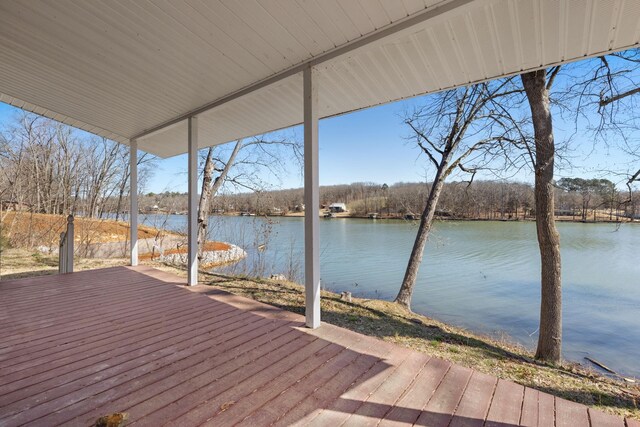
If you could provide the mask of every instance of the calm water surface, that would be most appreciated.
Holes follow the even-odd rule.
[[[534,222],[458,222],[452,221],[436,223],[427,247],[413,298],[413,310],[474,331],[499,336],[504,334],[534,350],[536,344],[539,312],[539,258]],[[612,224],[559,223],[563,262],[564,358],[580,362],[589,355],[625,375],[640,376],[640,260],[638,248],[640,241],[640,225],[624,225],[619,228]],[[351,291],[355,296],[393,299],[401,283],[418,225],[412,222],[350,219],[321,219],[321,279],[324,287],[336,291]],[[233,271],[253,271],[267,275],[273,273],[292,274],[302,280],[303,218],[216,217],[211,218],[211,238],[237,244],[250,252],[246,260],[225,269]],[[186,229],[186,216],[161,217],[167,228]],[[149,216],[145,222],[157,225],[160,217]],[[255,249],[260,245],[267,245],[263,252]]]

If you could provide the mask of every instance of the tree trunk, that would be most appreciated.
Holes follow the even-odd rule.
[[[209,148],[204,168],[202,190],[198,210],[198,252],[199,260],[202,260],[202,256],[204,251],[204,246],[207,240],[207,232],[210,202],[212,198],[217,192],[226,178],[229,170],[232,166],[239,151],[242,145],[242,140],[238,140],[220,175],[213,182],[213,174],[215,170],[215,162],[213,158],[213,147]]]
[[[410,310],[411,301],[420,264],[422,260],[425,246],[428,239],[437,205],[446,177],[444,172],[447,167],[448,162],[448,158],[442,161],[439,166],[433,183],[430,189],[426,205],[422,214],[420,223],[417,234],[406,270],[404,278],[395,302]]]
[[[198,213],[198,257],[201,262],[204,249],[204,245],[207,240],[207,234],[209,203],[212,191],[211,181],[212,183],[214,168],[213,153],[214,147],[209,147],[204,168],[201,195],[199,202]]]
[[[555,224],[554,209],[554,159],[555,151],[549,95],[546,85],[546,70],[541,70],[520,75],[527,95],[531,110],[534,129],[536,152],[535,178],[536,227],[541,259],[541,297],[539,339],[535,357],[541,361],[560,362],[562,337],[562,304],[560,241]]]

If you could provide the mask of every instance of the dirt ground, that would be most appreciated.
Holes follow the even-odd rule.
[[[3,234],[17,247],[44,246],[54,246],[58,244],[60,233],[66,229],[67,217],[60,215],[41,214],[24,212],[7,212],[2,219]],[[91,219],[77,216],[74,220],[74,241],[78,243],[87,244],[125,241],[129,239],[129,225],[125,222],[103,219]],[[139,225],[138,230],[138,238],[140,239],[156,237],[161,231],[147,226]]]

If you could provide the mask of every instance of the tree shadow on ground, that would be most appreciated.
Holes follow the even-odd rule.
[[[34,271],[26,271],[17,273],[3,274],[1,276],[1,280],[4,281],[27,278],[49,275],[58,274],[58,270],[36,270]]]
[[[628,393],[618,394],[601,390],[594,390],[590,391],[570,389],[571,390],[558,390],[557,388],[544,386],[531,387],[543,392],[568,400],[581,403],[587,405],[593,405],[601,407],[605,407],[627,409],[637,409],[640,398],[640,396],[634,396]]]
[[[438,325],[426,323],[407,311],[407,318],[401,318],[396,315],[391,315],[380,310],[360,304],[351,303],[338,298],[322,295],[322,317],[323,321],[369,336],[374,336],[382,339],[386,337],[398,337],[422,339],[435,343],[445,343],[461,345],[475,348],[481,350],[486,357],[501,359],[509,358],[524,362],[535,363],[521,355],[496,346],[488,342],[445,330]],[[286,288],[279,289],[255,287],[234,284],[234,280],[213,283],[224,289],[252,295],[259,298],[260,294],[269,294],[261,301],[292,312],[304,314],[304,307],[302,297],[294,290]]]

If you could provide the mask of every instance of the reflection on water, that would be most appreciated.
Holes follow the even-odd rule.
[[[436,223],[425,254],[413,299],[413,310],[474,331],[498,335],[504,333],[533,350],[537,339],[539,300],[539,258],[534,222],[457,222]],[[618,230],[614,224],[560,223],[563,264],[564,308],[564,357],[580,362],[587,354],[624,374],[640,376],[640,259],[637,245],[640,240],[640,225],[624,225]],[[331,219],[321,221],[321,278],[324,287],[337,291],[351,291],[355,296],[393,299],[401,282],[417,229],[415,223],[400,221]],[[301,218],[273,218],[269,221],[258,217],[211,217],[211,238],[237,244],[248,250],[249,256],[239,264],[225,268],[229,271],[257,271],[264,274],[279,273],[301,277],[303,270],[303,222]],[[170,229],[185,229],[186,216],[170,216],[166,224]],[[146,221],[159,221],[150,216]],[[255,250],[262,244],[265,250]]]

